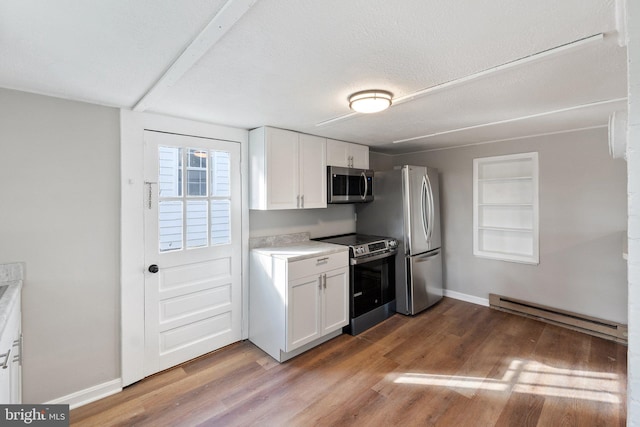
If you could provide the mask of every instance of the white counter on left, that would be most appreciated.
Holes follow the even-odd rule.
[[[0,264],[0,288],[7,286],[0,298],[0,335],[2,334],[8,321],[9,316],[21,293],[22,283],[24,276],[24,267],[22,263],[11,263],[7,264]]]
[[[329,243],[308,240],[302,242],[285,244],[278,246],[274,246],[255,248],[252,250],[258,253],[291,262],[312,258],[324,255],[328,255],[348,251],[348,247]]]
[[[18,404],[22,402],[21,396],[22,392],[21,380],[22,374],[22,346],[21,323],[21,292],[24,273],[24,267],[22,263],[14,263],[10,264],[0,264],[0,289],[3,293],[0,298],[0,404]]]

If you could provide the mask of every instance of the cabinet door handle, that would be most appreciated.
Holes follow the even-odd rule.
[[[304,208],[304,195],[302,195],[301,198],[301,208]]]
[[[327,285],[326,282],[327,284],[326,280],[327,280],[326,274],[323,274],[323,285],[324,289],[326,289]]]
[[[320,263],[325,262],[329,260],[329,257],[325,257],[317,259],[317,260],[318,265]]]
[[[11,352],[11,349],[9,349],[5,354],[1,354],[0,357],[4,357],[4,361],[1,366],[2,366],[2,369],[6,369],[8,368],[8,364]]]
[[[21,333],[18,339],[14,340],[13,345],[14,347],[18,347],[18,353],[13,356],[13,362],[18,362],[19,365],[22,365],[22,349],[23,337]]]
[[[297,198],[296,207],[299,208],[300,206],[300,195],[297,195],[296,200]]]
[[[322,276],[321,274],[318,278],[319,284],[319,289],[322,290]]]

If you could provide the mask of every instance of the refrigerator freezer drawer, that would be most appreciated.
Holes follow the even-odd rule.
[[[442,257],[440,248],[426,253],[406,258],[407,268],[407,303],[409,314],[416,314],[439,301],[443,295]]]

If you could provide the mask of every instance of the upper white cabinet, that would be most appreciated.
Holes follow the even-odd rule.
[[[348,167],[362,169],[369,169],[369,147],[367,146],[329,139],[327,139],[327,165],[332,166]]]
[[[532,264],[539,264],[538,206],[538,154],[533,152],[518,154],[474,159],[474,214],[473,218],[474,244],[474,255],[481,257]]]
[[[250,160],[250,209],[267,210],[313,208],[323,208],[327,207],[326,184],[326,140],[323,138],[270,127],[261,127],[250,132],[249,156]]]

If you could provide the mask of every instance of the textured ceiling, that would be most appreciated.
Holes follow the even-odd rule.
[[[617,45],[614,0],[495,0],[475,1],[301,0],[257,0],[198,61],[146,105],[148,111],[244,128],[270,125],[370,145],[374,150],[393,153],[477,143],[605,125],[610,112],[625,107],[626,85],[626,49]],[[172,0],[16,1],[0,1],[0,86],[124,108],[133,108],[228,1],[195,0],[176,2]],[[376,115],[356,115],[319,127],[318,123],[350,113],[346,99],[352,92],[373,88],[387,89],[399,97],[467,76],[603,32],[602,40],[538,61],[500,71],[408,101]]]

